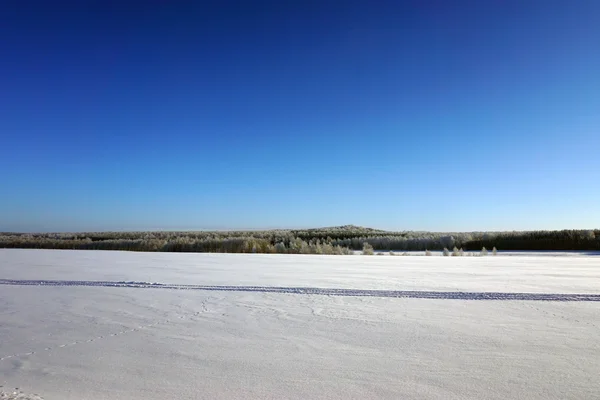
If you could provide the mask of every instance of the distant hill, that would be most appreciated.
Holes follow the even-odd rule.
[[[384,233],[387,231],[383,230],[377,229],[349,224],[349,225],[336,226],[328,227],[315,228],[301,229],[293,229],[290,231],[303,231],[320,233],[321,232],[353,232],[376,233]]]

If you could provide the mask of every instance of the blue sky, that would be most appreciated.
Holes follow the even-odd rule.
[[[178,229],[254,229],[354,224],[387,229],[451,231],[600,228],[600,1],[302,1],[142,2],[3,2],[0,6],[0,165],[3,172],[0,201],[0,231],[68,231]]]

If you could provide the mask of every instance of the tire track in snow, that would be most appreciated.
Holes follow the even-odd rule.
[[[485,300],[543,301],[587,301],[600,302],[600,294],[539,293],[482,292],[467,292],[457,291],[453,292],[431,291],[383,290],[357,289],[343,289],[304,287],[239,286],[231,286],[167,284],[132,281],[78,281],[56,280],[22,280],[0,279],[0,285],[25,286],[66,286],[89,287],[104,287],[150,289],[192,290],[213,291],[246,292],[278,293],[289,294],[366,297],[414,298],[421,299]]]

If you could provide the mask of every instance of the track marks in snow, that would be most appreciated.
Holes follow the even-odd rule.
[[[287,294],[365,297],[415,298],[422,299],[486,300],[546,301],[558,301],[562,302],[573,301],[600,301],[600,294],[539,293],[482,292],[468,292],[456,291],[452,292],[428,291],[384,290],[350,289],[341,289],[306,287],[239,286],[189,285],[154,283],[130,281],[78,281],[56,280],[22,280],[0,279],[0,285],[25,286],[70,286],[127,288],[148,289],[192,290],[213,291],[244,292],[278,293]]]
[[[561,314],[554,310],[552,311],[545,310],[536,306],[533,303],[525,302],[523,304],[535,310],[539,313],[545,314],[548,318],[553,319],[551,318],[561,319],[570,323],[573,324],[573,323],[582,325],[586,325],[594,328],[598,330],[600,327],[594,323],[588,320],[573,318],[575,317],[564,315],[566,314]]]
[[[174,319],[167,319],[133,327],[134,328],[123,329],[119,331],[97,336],[82,340],[65,343],[56,346],[46,347],[40,351],[28,351],[4,356],[0,356],[0,361],[13,359],[35,355],[37,353],[50,352],[78,345],[89,344],[102,340],[104,340],[140,331],[163,324],[171,324],[185,319],[189,319],[203,313],[209,312],[206,305],[206,301],[202,301],[201,306],[201,311],[195,312],[189,316],[181,315]]]
[[[50,352],[82,344],[95,342],[96,341],[106,339],[112,337],[120,336],[126,334],[135,332],[143,329],[152,327],[162,323],[170,323],[169,319],[164,321],[154,322],[150,324],[142,325],[130,329],[126,329],[121,331],[103,335],[101,335],[85,340],[75,341],[54,346],[50,347],[46,347],[41,351],[37,352]],[[0,357],[0,361],[29,356],[33,355],[37,353],[36,351],[29,351],[3,356]]]

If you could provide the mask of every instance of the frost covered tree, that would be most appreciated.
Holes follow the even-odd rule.
[[[318,254],[323,254],[323,248],[320,242],[318,241],[317,240],[316,244],[311,244],[310,249],[311,247],[311,253]]]
[[[460,254],[459,250],[455,245],[454,249],[453,247],[452,256],[460,256]]]
[[[332,247],[332,254],[335,255],[341,255],[343,254],[341,246],[337,245]]]
[[[483,247],[480,254],[482,256],[487,256],[488,254],[488,250],[484,247]]]
[[[493,247],[492,253],[495,257],[497,255],[497,251],[496,247]]]
[[[355,254],[353,250],[347,247],[342,247],[342,254],[345,255],[353,255]]]
[[[432,255],[431,251],[427,250],[426,249],[425,255],[428,256],[432,256]]]
[[[332,255],[335,254],[334,249],[334,248],[331,244],[327,243],[326,243],[321,246],[322,252],[322,254]]]
[[[287,249],[284,243],[282,242],[280,242],[275,245],[275,252],[278,253],[287,253]]]
[[[300,254],[312,254],[313,252],[310,245],[304,241],[301,241]]]
[[[362,255],[374,255],[374,251],[373,246],[368,243],[369,242],[364,242],[363,245]]]
[[[455,238],[452,236],[444,236],[439,239],[439,241],[443,247],[449,248],[455,246]]]
[[[284,243],[287,253],[294,254],[329,253],[329,246],[339,246],[344,249],[361,250],[364,242],[368,241],[375,250],[397,252],[397,256],[407,251],[438,251],[444,249],[463,248],[468,256],[479,256],[476,250],[485,247],[501,247],[504,251],[519,250],[553,250],[600,251],[600,229],[548,231],[500,232],[472,232],[468,233],[452,232],[393,232],[347,225],[327,228],[292,230],[250,231],[202,231],[180,232],[159,231],[151,232],[88,232],[27,234],[0,232],[0,248],[28,248],[144,251],[189,252],[260,253],[276,253],[284,250],[277,243]]]
[[[443,251],[443,256],[450,256],[450,253],[448,249],[446,248],[444,248]]]
[[[302,252],[303,245],[306,243],[301,239],[297,237],[290,241],[289,248],[290,248],[290,252],[298,254]]]

